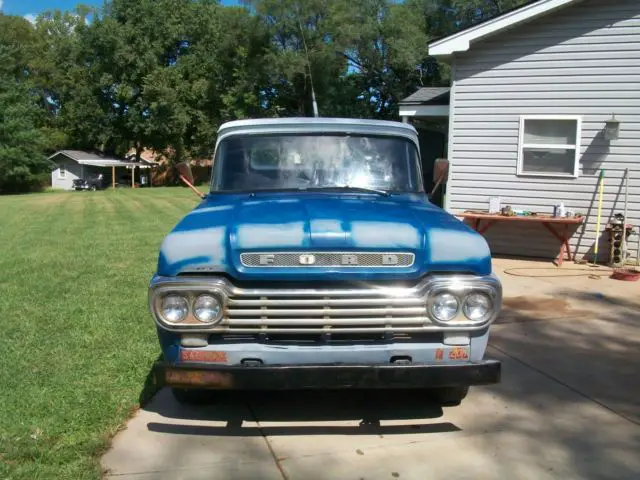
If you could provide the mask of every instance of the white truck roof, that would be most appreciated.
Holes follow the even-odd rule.
[[[225,123],[219,127],[217,143],[230,135],[251,134],[274,134],[278,133],[295,134],[313,133],[368,135],[381,135],[402,136],[412,140],[418,147],[418,136],[414,127],[409,124],[393,121],[364,119],[291,117],[289,118],[273,118],[238,120]]]

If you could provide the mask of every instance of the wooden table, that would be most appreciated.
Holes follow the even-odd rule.
[[[465,219],[471,220],[473,228],[479,233],[483,234],[492,226],[498,222],[521,222],[540,223],[559,241],[561,245],[559,254],[556,260],[558,265],[561,266],[566,255],[570,261],[574,259],[569,243],[569,226],[574,225],[581,225],[584,221],[584,217],[558,217],[536,216],[506,216],[494,214],[466,212],[455,216]],[[554,225],[565,226],[562,232],[557,231]],[[481,225],[483,221],[487,222],[483,225]]]

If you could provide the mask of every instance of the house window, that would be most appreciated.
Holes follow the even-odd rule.
[[[59,173],[58,178],[61,179],[65,179],[66,177],[66,166],[64,165],[60,165],[59,169]]]
[[[525,116],[520,118],[520,127],[517,175],[530,175],[568,177],[577,177],[578,173],[581,127],[581,117],[548,116],[544,117],[534,116]]]

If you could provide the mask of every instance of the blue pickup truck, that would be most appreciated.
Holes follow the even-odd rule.
[[[422,388],[443,405],[458,405],[472,385],[496,383],[500,378],[500,362],[484,358],[490,327],[501,309],[501,284],[492,272],[490,251],[484,238],[430,202],[424,190],[417,132],[411,125],[386,121],[318,118],[292,118],[233,121],[220,126],[210,187],[202,202],[179,222],[162,242],[157,269],[149,287],[149,306],[156,323],[164,359],[153,367],[157,383],[171,387],[179,402],[194,402],[201,390],[262,389]]]

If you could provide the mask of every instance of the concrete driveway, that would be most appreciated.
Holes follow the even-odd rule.
[[[432,406],[418,392],[309,392],[227,395],[209,406],[185,408],[174,401],[169,391],[161,391],[114,440],[113,447],[102,459],[108,477],[138,479],[318,479],[533,478],[640,478],[640,304],[636,300],[640,284],[619,283],[605,278],[606,271],[599,270],[602,280],[589,279],[578,270],[537,270],[549,264],[498,260],[495,265],[505,284],[505,310],[493,332],[488,355],[503,361],[503,380],[499,385],[474,388],[460,407],[444,408]],[[534,274],[535,278],[511,275],[507,273]]]

